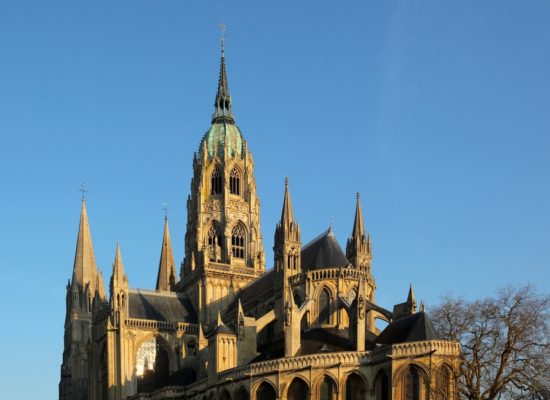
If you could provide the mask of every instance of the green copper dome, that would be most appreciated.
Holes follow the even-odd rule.
[[[237,157],[242,158],[243,156],[244,138],[238,127],[231,123],[221,122],[214,122],[201,141],[201,149],[206,145],[207,154],[209,159],[213,159],[215,156],[222,157],[224,153],[224,146],[227,146],[227,153],[228,157],[233,158]]]

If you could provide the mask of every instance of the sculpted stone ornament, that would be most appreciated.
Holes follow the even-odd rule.
[[[362,295],[360,295],[358,299],[358,304],[359,318],[362,319],[365,317],[365,303],[364,299]]]
[[[287,302],[285,306],[285,324],[286,326],[290,326],[292,321],[292,306]]]
[[[244,317],[245,316],[241,313],[239,316],[238,329],[238,338],[241,340],[243,340],[245,336]]]

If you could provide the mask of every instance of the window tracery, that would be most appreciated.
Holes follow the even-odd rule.
[[[245,258],[245,233],[244,228],[239,224],[233,228],[232,233],[231,239],[232,251],[232,255],[234,258],[243,259]]]
[[[216,166],[211,176],[211,193],[212,195],[221,194],[222,192],[223,187],[222,182],[222,175],[219,166]]]
[[[230,180],[229,178],[230,188],[230,193],[236,195],[240,196],[241,194],[241,174],[237,167],[234,167],[230,174]]]

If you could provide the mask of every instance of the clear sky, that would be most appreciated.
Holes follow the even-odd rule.
[[[88,211],[97,261],[108,281],[117,240],[120,244],[131,287],[154,288],[163,231],[162,202],[167,202],[176,261],[181,261],[193,154],[210,123],[218,74],[220,20],[228,25],[226,46],[229,80],[236,118],[254,154],[265,247],[271,268],[274,227],[281,209],[285,175],[289,177],[295,214],[301,224],[304,244],[327,228],[331,221],[342,247],[352,228],[356,191],[361,192],[366,226],[372,237],[378,302],[387,309],[404,300],[411,282],[419,298],[433,305],[446,291],[478,298],[507,283],[534,282],[541,291],[549,292],[550,242],[550,1],[535,1],[254,1],[49,1],[3,0],[0,5],[0,304],[3,312],[0,339],[5,346],[0,365],[3,398],[56,399],[62,350],[66,283],[71,274],[80,208],[79,184],[86,181]]]

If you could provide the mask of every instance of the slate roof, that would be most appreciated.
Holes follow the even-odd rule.
[[[274,286],[275,273],[274,269],[271,269],[250,283],[238,292],[235,299],[226,312],[225,315],[232,313],[237,309],[238,301],[240,298],[245,314],[257,304],[253,300],[257,297],[273,290]]]
[[[402,318],[389,324],[380,334],[375,341],[376,343],[386,345],[399,343],[439,339],[441,338],[433,326],[428,316],[425,312],[419,312],[410,316]]]
[[[137,289],[129,289],[129,317],[132,318],[146,319],[160,321],[197,323],[197,318],[190,301],[184,294],[171,292],[159,292]]]
[[[334,267],[348,266],[349,263],[334,234],[331,227],[328,230],[301,248],[301,266],[303,271]]]

